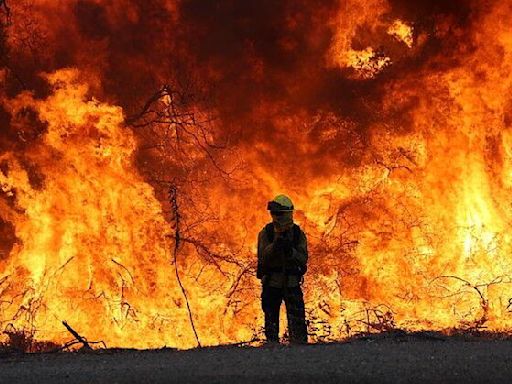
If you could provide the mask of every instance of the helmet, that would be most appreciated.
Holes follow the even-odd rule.
[[[272,211],[293,211],[294,209],[293,203],[289,197],[285,195],[277,195],[272,201],[268,202],[267,206],[267,210]]]

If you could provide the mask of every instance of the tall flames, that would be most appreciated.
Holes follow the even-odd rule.
[[[315,5],[305,1],[261,2],[121,0],[115,3],[87,0],[56,2],[26,0],[14,3],[2,1],[2,85],[0,148],[0,325],[3,332],[26,332],[36,339],[64,343],[71,337],[61,323],[66,321],[90,340],[103,341],[110,347],[156,348],[164,346],[187,347],[254,340],[261,334],[260,288],[255,273],[255,236],[268,219],[264,203],[277,192],[288,192],[298,208],[295,217],[309,236],[310,260],[304,287],[311,340],[338,340],[360,331],[484,329],[509,332],[512,326],[512,194],[511,74],[512,66],[511,1],[426,2],[334,0]]]

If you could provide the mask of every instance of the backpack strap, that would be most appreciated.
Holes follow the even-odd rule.
[[[274,241],[274,227],[273,223],[269,223],[264,227],[268,241],[271,243]]]
[[[293,229],[293,247],[297,249],[299,245],[301,236],[301,231],[300,227],[296,224],[294,222]]]

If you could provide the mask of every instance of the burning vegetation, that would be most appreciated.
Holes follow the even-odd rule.
[[[91,341],[102,341],[109,347],[157,348],[246,342],[260,338],[262,322],[256,266],[256,236],[268,220],[266,201],[281,191],[292,195],[297,209],[295,218],[308,235],[310,256],[304,289],[310,341],[339,340],[361,332],[411,330],[509,332],[512,326],[512,24],[512,1],[334,0],[317,1],[104,0],[0,0],[0,123],[0,329],[4,343],[16,338],[29,345],[65,345],[71,336],[63,321]]]

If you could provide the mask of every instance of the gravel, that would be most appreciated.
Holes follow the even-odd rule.
[[[455,340],[440,341],[434,340],[411,340],[407,341],[379,340],[360,340],[348,343],[294,346],[236,347],[216,347],[184,351],[170,350],[125,350],[84,353],[32,354],[0,357],[0,383],[231,383],[264,383],[270,381],[284,383],[449,383],[500,383],[509,382],[512,375],[512,341],[504,340],[470,342]]]

